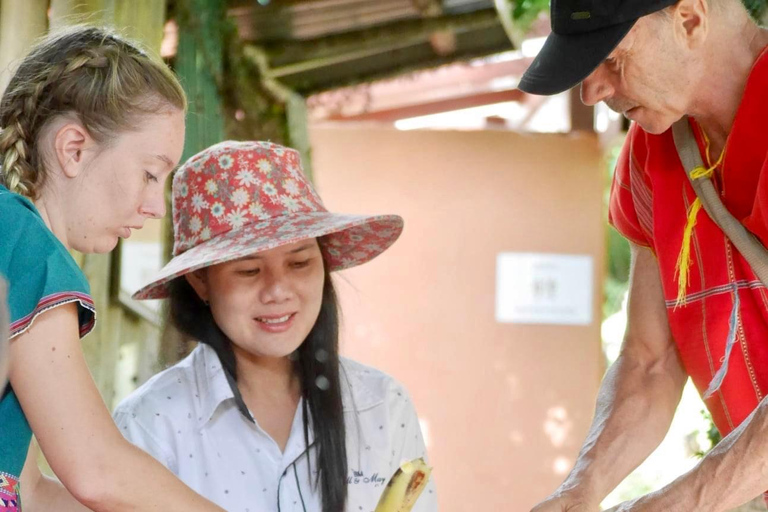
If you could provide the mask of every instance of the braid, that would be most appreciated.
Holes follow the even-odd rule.
[[[30,195],[34,182],[34,174],[26,158],[29,153],[22,126],[16,121],[11,125],[0,132],[0,154],[4,155],[0,167],[2,171],[2,181],[9,190],[24,195]]]
[[[9,84],[0,104],[0,181],[11,190],[34,199],[46,177],[38,141],[46,126],[56,117],[69,113],[75,114],[97,143],[115,136],[122,129],[130,129],[139,115],[154,113],[166,105],[184,110],[187,102],[184,93],[172,72],[161,62],[152,59],[136,46],[105,30],[93,27],[75,27],[49,37],[36,46],[20,64]]]
[[[43,96],[48,85],[61,79],[64,74],[74,71],[84,65],[85,55],[81,55],[68,62],[61,62],[47,69],[47,76],[35,83],[26,84],[9,92],[4,99],[3,110],[9,110],[10,118],[2,123],[7,127],[0,131],[0,155],[5,155],[2,159],[2,175],[5,186],[10,190],[26,196],[34,197],[37,174],[33,162],[33,153],[30,147],[29,135],[39,131],[37,124],[45,106]]]
[[[37,177],[33,163],[33,154],[31,150],[29,136],[37,131],[35,125],[42,111],[42,98],[47,85],[60,78],[67,66],[66,61],[48,68],[48,77],[36,83],[29,83],[9,91],[3,98],[3,111],[9,111],[9,118],[1,123],[5,126],[0,133],[0,155],[3,155],[2,162],[2,173],[5,186],[10,190],[26,196],[34,197],[34,192]]]

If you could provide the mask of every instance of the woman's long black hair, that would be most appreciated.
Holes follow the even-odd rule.
[[[347,474],[346,437],[340,380],[339,343],[339,317],[337,297],[330,276],[326,270],[321,309],[313,328],[292,358],[296,375],[300,378],[304,418],[311,418],[317,452],[318,475],[315,484],[321,489],[323,512],[343,512],[347,497]],[[170,284],[170,318],[175,327],[188,336],[212,347],[220,359],[225,371],[235,384],[237,380],[237,364],[231,342],[215,322],[210,309],[200,298],[184,277],[173,280]],[[305,439],[309,445],[309,423],[304,421]]]

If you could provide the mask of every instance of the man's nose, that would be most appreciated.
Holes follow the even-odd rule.
[[[589,75],[581,84],[581,99],[584,104],[589,106],[593,106],[600,102],[605,100],[613,95],[614,90],[604,70],[604,66],[602,64]]]

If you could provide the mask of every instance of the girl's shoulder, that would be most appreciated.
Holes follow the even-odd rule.
[[[45,224],[40,214],[29,199],[9,191],[0,185],[0,273],[8,283],[8,303],[11,320],[11,338],[27,330],[39,314],[64,303],[77,302],[80,316],[80,333],[82,337],[92,329],[94,321],[94,308],[87,279],[70,254]]]
[[[28,198],[12,192],[0,185],[0,225],[0,240],[3,247],[9,247],[13,241],[17,243],[21,240],[25,240],[35,245],[44,244],[54,245],[55,237],[46,226],[38,210]]]

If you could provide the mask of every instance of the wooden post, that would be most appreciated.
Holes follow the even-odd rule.
[[[189,106],[186,126],[185,145],[182,162],[205,148],[222,141],[225,137],[224,123],[224,112],[221,99],[221,87],[224,53],[224,26],[227,17],[221,0],[178,0],[176,8],[179,38],[175,69],[187,94]],[[169,323],[164,322],[157,352],[160,366],[166,366],[176,362],[192,348],[191,340],[187,339]],[[171,257],[173,242],[173,230],[169,220],[164,226],[164,252],[167,259]]]
[[[50,0],[50,29],[53,31],[75,24],[91,24],[98,25],[106,23],[112,20],[112,14],[109,4],[106,0]]]
[[[138,41],[147,48],[159,55],[160,47],[162,42],[166,11],[166,2],[162,0],[50,0],[51,10],[50,19],[51,31],[75,24],[83,24],[102,25],[112,27],[125,36]]]
[[[47,0],[1,0],[0,5],[0,96],[1,96],[11,77],[17,61],[27,53],[34,42],[46,32],[47,26]]]
[[[260,88],[269,93],[273,102],[283,104],[285,116],[283,120],[285,127],[283,131],[287,139],[284,143],[300,152],[303,170],[309,181],[313,180],[311,153],[308,124],[308,116],[305,97],[287,87],[278,80],[272,76],[272,71],[269,66],[267,53],[261,48],[249,45],[243,48],[243,54],[247,62],[258,70]]]
[[[505,31],[512,42],[515,48],[521,48],[522,42],[525,37],[525,30],[513,22],[513,12],[515,4],[512,0],[493,0],[498,13],[499,19]]]
[[[223,25],[226,21],[222,3],[218,0],[181,0],[178,7],[179,41],[175,67],[188,95],[189,107],[183,161],[209,146],[219,142],[224,139],[224,126],[223,111],[220,96],[220,84],[222,80],[223,58]]]
[[[114,3],[114,25],[125,35],[140,42],[153,52],[159,56],[166,16],[166,2],[155,0],[120,0]]]
[[[576,86],[569,91],[571,126],[571,131],[577,131],[594,132],[594,107],[588,106],[583,104],[580,97],[580,87]]]

